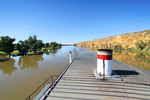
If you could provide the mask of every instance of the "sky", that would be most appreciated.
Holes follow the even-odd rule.
[[[9,36],[16,39],[16,44],[20,40],[26,40],[30,36],[36,35],[38,40],[43,40],[44,43],[49,42],[56,42],[64,44],[70,44],[96,39],[108,37],[127,33],[146,30],[150,30],[150,0],[0,0],[0,36]]]

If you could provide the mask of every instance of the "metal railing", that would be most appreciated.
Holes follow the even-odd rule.
[[[48,95],[47,94],[49,94],[51,91],[51,89],[52,91],[54,87],[62,77],[65,73],[69,67],[71,63],[67,65],[61,73],[62,74],[56,75],[52,75],[45,81],[34,91],[25,99],[28,100],[34,100],[32,99],[36,96],[32,96],[40,89],[42,89],[40,88],[44,86],[44,84],[46,84],[51,78],[51,83],[48,84],[52,84],[50,86],[50,89],[51,87],[50,91],[48,87],[47,90],[42,94],[46,96],[44,98]],[[54,76],[59,76],[55,79],[54,81]],[[48,93],[45,92],[49,91],[48,92]],[[73,58],[73,60],[74,60],[74,59]],[[45,94],[45,93],[46,93],[46,94]]]
[[[53,82],[49,88],[45,91],[46,92],[42,94],[44,95],[39,99],[41,100],[45,100],[46,97],[47,99],[47,97],[51,92],[56,85],[63,76],[72,63],[75,59],[76,58],[72,59],[72,62],[67,65],[58,77],[54,82],[53,80]]]
[[[40,89],[49,81],[50,81],[51,78],[51,83],[49,84],[52,84],[54,80],[54,76],[59,76],[57,75],[52,75],[45,81],[34,91],[25,99],[27,100],[31,100],[35,97],[33,95]]]
[[[43,88],[41,87],[45,84],[51,79],[51,83],[48,83],[51,85],[44,91],[46,92],[42,93],[42,96],[38,99],[42,98],[42,100],[46,98],[48,94],[52,91],[55,86],[65,73],[75,59],[76,57],[73,59],[72,58],[71,52],[70,51],[69,56],[70,60],[69,58],[70,61],[69,62],[71,63],[67,64],[67,65],[62,71],[59,75],[52,75],[45,81],[33,92],[25,99],[28,100],[32,100],[34,98],[33,94],[34,96],[36,92],[41,88]],[[54,76],[58,76],[55,80],[54,82]]]

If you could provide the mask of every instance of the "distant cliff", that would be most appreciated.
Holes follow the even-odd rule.
[[[135,47],[135,43],[139,40],[142,40],[144,42],[148,42],[150,39],[150,30],[147,30],[143,31],[137,32],[122,34],[124,35],[119,35],[110,37],[104,38],[93,40],[81,42],[76,44],[76,46],[87,47],[91,47],[106,48],[112,48],[116,45],[118,45],[125,49],[126,48],[130,48]]]

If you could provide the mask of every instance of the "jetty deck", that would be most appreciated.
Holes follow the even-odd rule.
[[[93,70],[97,67],[97,56],[96,52],[80,52],[76,59],[74,61],[61,79],[46,99],[47,100],[71,100],[77,99],[76,100],[80,99],[89,100],[132,100],[149,100],[150,98],[150,86],[135,84],[131,84],[121,81],[116,80],[112,78],[104,80],[98,79],[94,76]]]

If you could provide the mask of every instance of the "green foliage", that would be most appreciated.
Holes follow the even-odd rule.
[[[137,49],[133,48],[132,47],[132,52],[136,52],[146,54],[144,55],[150,56],[150,41],[146,42],[144,42],[141,40],[137,41],[135,44]]]
[[[44,44],[45,49],[46,48],[49,48],[50,44],[48,43]]]
[[[37,38],[35,34],[32,38],[32,36],[29,36],[28,40],[22,41],[20,40],[18,44],[17,43],[17,47],[21,55],[26,55],[28,51],[29,52],[33,52],[36,53],[37,51],[42,49],[43,45],[43,44],[42,40],[37,40]]]
[[[33,51],[35,53],[38,51],[36,50],[41,50],[44,45],[42,40],[37,40],[37,38],[35,34],[32,38],[31,35],[28,39],[28,40],[25,41],[25,44],[29,46],[29,51]]]
[[[146,43],[145,43],[141,40],[140,40],[135,43],[135,44],[137,48],[137,49],[142,50],[146,47]]]
[[[149,41],[145,43],[146,47],[150,47],[150,39]]]
[[[2,51],[0,51],[0,55],[5,55],[6,53]]]
[[[98,45],[96,45],[96,48],[98,48]]]
[[[108,43],[106,43],[106,49],[108,49]]]
[[[122,48],[122,46],[118,44],[119,45],[114,45],[114,50],[121,50]]]
[[[85,47],[86,47],[86,44],[82,45]]]
[[[109,46],[110,50],[112,48],[112,44],[110,42]]]
[[[15,50],[10,54],[14,55],[18,55],[19,54],[19,50]]]
[[[93,48],[95,44],[93,42],[92,44]]]
[[[36,43],[37,45],[37,49],[40,50],[41,50],[44,45],[42,40],[37,40]]]
[[[126,45],[125,48],[127,51],[129,49],[129,45]]]
[[[7,53],[8,55],[9,53],[9,57],[12,51],[13,53],[14,47],[13,43],[15,40],[15,38],[11,38],[8,36],[3,36],[5,37],[2,36],[0,40],[0,50]]]
[[[50,49],[56,49],[61,47],[61,44],[59,44],[56,42],[51,42],[50,45]]]
[[[131,52],[139,52],[139,50],[134,48],[133,46],[131,49]]]
[[[20,40],[17,44],[13,44],[13,42],[16,40],[13,38],[8,37],[10,36],[1,37],[0,42],[0,54],[7,54],[5,53],[9,54],[9,57],[12,51],[12,54],[16,54],[20,53],[21,55],[25,55],[29,52],[33,52],[36,53],[42,51],[40,50],[46,51],[50,48],[51,49],[56,49],[61,48],[61,44],[56,43],[58,42],[53,42],[44,44],[42,40],[37,40],[37,38],[35,34],[32,38],[32,36],[28,36],[30,37],[26,40],[22,41]],[[15,47],[15,52],[14,50]],[[44,47],[46,48],[43,48]]]
[[[17,47],[21,55],[26,55],[27,51],[28,53],[29,46],[26,41],[21,41],[21,39],[17,45]]]

